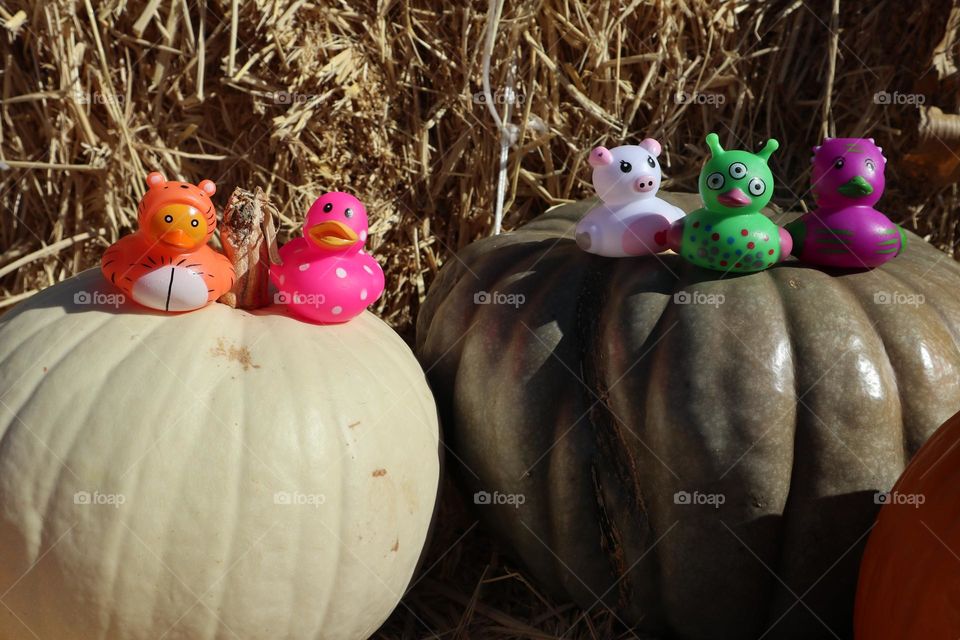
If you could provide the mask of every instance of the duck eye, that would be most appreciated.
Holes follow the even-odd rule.
[[[631,163],[621,160],[619,167],[621,172],[627,174],[632,171],[632,167]]]
[[[350,208],[346,208],[344,212],[344,217],[349,218],[353,217],[354,213],[354,211]]]
[[[656,168],[656,163],[653,157],[654,156],[648,156],[647,160],[647,164],[652,168]]]
[[[731,177],[735,179],[740,179],[746,176],[747,172],[747,168],[745,164],[738,162],[729,165],[728,171]]]
[[[837,169],[842,169],[844,166],[845,162],[843,158],[839,157],[835,159],[833,167]]]
[[[748,184],[748,189],[751,194],[755,196],[761,196],[765,191],[765,184],[763,180],[757,177],[753,177]]]
[[[169,224],[173,222],[173,216],[169,214],[168,214],[164,216],[164,221]]]
[[[333,205],[330,201],[324,205],[322,209],[324,213],[330,213],[333,209]]]
[[[868,170],[872,172],[875,171],[876,166],[874,161],[869,158],[865,160],[865,165]]]
[[[198,227],[199,225],[199,220],[195,219],[194,218],[191,222],[191,226],[194,227]]]
[[[714,172],[708,176],[707,181],[707,186],[712,189],[717,190],[721,189],[725,183],[725,179],[723,175],[718,172]]]

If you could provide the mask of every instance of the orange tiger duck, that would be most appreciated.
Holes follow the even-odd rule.
[[[166,180],[158,171],[147,175],[148,190],[138,205],[138,230],[112,244],[102,256],[101,268],[105,277],[136,302],[146,307],[169,312],[181,312],[201,308],[230,290],[235,277],[234,268],[228,259],[207,245],[216,228],[216,212],[211,197],[217,190],[212,180],[203,180],[198,185]]]

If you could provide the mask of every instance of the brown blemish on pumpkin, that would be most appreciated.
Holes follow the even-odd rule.
[[[791,277],[788,281],[789,286],[794,289],[798,289],[802,286],[801,285],[799,281]]]
[[[397,539],[391,549],[392,552],[397,552],[399,548],[399,540]]]
[[[224,338],[219,338],[217,342],[217,346],[211,349],[211,354],[215,357],[223,357],[229,360],[239,363],[245,371],[254,368],[260,368],[260,365],[253,363],[252,359],[252,355],[248,347],[242,346],[229,345]]]
[[[375,477],[381,477],[386,475],[388,470],[381,468],[373,471],[372,476]]]

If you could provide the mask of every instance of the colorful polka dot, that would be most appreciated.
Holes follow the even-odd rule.
[[[706,249],[702,247],[698,249],[697,255],[700,257],[704,257],[708,254],[707,253]]]
[[[373,271],[371,269],[368,265],[363,265],[363,268],[368,274],[373,275]]]
[[[769,235],[765,234],[764,233],[763,238],[764,242],[766,242],[770,240],[770,239]]]
[[[747,248],[752,250],[753,249],[755,248],[755,243],[751,241],[752,242],[748,242],[747,247]]]
[[[365,230],[360,232],[359,237],[360,241],[362,242],[366,240],[367,238],[367,231]]]
[[[705,226],[705,230],[709,232],[710,231],[712,230],[712,225],[708,224]]]
[[[362,288],[360,292],[360,299],[362,300],[366,300],[368,296],[368,292],[366,288]]]
[[[346,278],[347,274],[346,270],[342,267],[338,267],[335,272],[337,277],[343,279],[341,278]]]
[[[692,242],[696,242],[696,237],[695,235],[691,235],[690,237],[690,241]]]
[[[725,252],[723,255],[724,258],[728,258],[730,257],[730,253],[729,252]]]
[[[701,222],[697,221],[693,223],[693,228],[699,228]]]
[[[339,315],[341,314],[343,310],[341,306],[336,306],[332,307],[331,312],[334,315]]]
[[[727,266],[728,264],[729,263],[725,260],[721,260],[719,264],[722,266]]]
[[[746,236],[748,235],[748,230],[746,229],[742,229],[741,231],[741,235],[745,237]]]
[[[735,252],[736,255],[738,256],[742,255],[742,250],[738,249]]]
[[[768,252],[769,255],[773,255],[775,253],[774,249],[770,249]]]
[[[742,263],[740,262],[736,262],[734,266],[738,268],[742,266]]]
[[[714,241],[718,241],[720,237],[718,233],[713,233],[711,237],[712,240]]]
[[[719,253],[719,249],[717,247],[713,247],[710,249],[710,253],[714,255],[718,254]]]
[[[734,244],[735,240],[733,237],[728,237],[726,241],[728,245],[730,245]]]
[[[301,271],[305,271],[309,269],[310,267],[310,263],[303,263],[299,265],[299,270]]]

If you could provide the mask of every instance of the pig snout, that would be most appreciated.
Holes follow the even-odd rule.
[[[656,187],[656,180],[654,175],[640,175],[634,182],[633,186],[635,191],[639,193],[648,193],[654,191]]]
[[[613,157],[611,152],[606,147],[598,146],[591,151],[589,158],[589,164],[594,167],[597,167],[609,165],[613,162]]]

